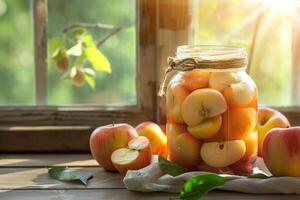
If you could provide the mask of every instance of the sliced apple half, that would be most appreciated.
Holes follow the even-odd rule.
[[[190,127],[195,126],[201,123],[204,119],[213,117],[218,115],[221,114],[227,110],[227,104],[225,99],[221,93],[216,90],[208,88],[204,88],[206,89],[199,89],[195,90],[186,97],[182,104],[182,116],[185,123]]]
[[[128,144],[128,148],[121,148],[116,150],[112,153],[111,158],[112,162],[115,167],[120,173],[124,174],[129,170],[136,170],[145,167],[150,164],[152,160],[152,156],[150,144],[149,140],[145,137],[143,136],[139,136],[139,137],[132,139]]]
[[[195,126],[189,127],[186,129],[188,130],[190,134],[199,139],[205,139],[209,138],[213,136],[218,132],[221,127],[222,123],[222,119],[221,115],[219,115],[217,116],[203,120],[201,123]]]
[[[245,155],[246,151],[246,146],[244,141],[242,140],[231,140],[233,141],[213,142],[205,143],[202,145],[200,153],[201,157],[206,164],[212,167],[216,167],[217,168],[221,167],[225,167],[233,164],[238,161]]]

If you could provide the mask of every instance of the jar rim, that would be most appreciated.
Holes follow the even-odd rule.
[[[219,58],[220,59],[224,57],[234,57],[243,58],[247,59],[247,52],[246,48],[242,47],[235,46],[219,45],[182,45],[177,47],[177,56],[181,57],[182,56],[191,56],[191,55],[203,57],[214,57],[215,59]]]

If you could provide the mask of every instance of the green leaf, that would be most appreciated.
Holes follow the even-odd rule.
[[[77,28],[73,30],[72,33],[72,37],[76,40],[82,40],[85,34],[89,33],[88,32],[86,29],[82,28]]]
[[[88,60],[92,65],[95,70],[102,71],[109,73],[111,73],[111,66],[109,61],[108,60],[101,52],[97,47],[93,40],[92,36],[90,34],[86,34],[83,41],[86,48],[85,48],[84,52]]]
[[[85,68],[84,71],[85,75],[85,79],[90,87],[93,89],[97,88],[96,87],[96,82],[95,77],[96,75],[94,70],[89,68]]]
[[[48,42],[48,49],[50,57],[55,60],[61,58],[65,53],[65,40],[63,38],[53,37],[55,38],[51,38]]]
[[[85,184],[83,185],[87,185],[88,180],[89,180],[93,177],[91,173],[89,172],[78,171],[73,169],[68,168],[64,166],[54,166],[48,168],[48,173],[50,177],[61,181],[75,182],[79,182]]]
[[[258,174],[254,174],[247,177],[250,178],[255,178],[264,179],[271,178],[271,177],[263,173],[256,173]]]
[[[206,175],[201,175],[193,177],[189,179],[184,183],[183,188],[180,195],[180,199],[185,200],[196,200],[200,199],[203,195],[207,194],[208,192],[212,190],[216,187],[221,186],[225,184],[226,180],[225,178],[215,174],[204,174]]]
[[[87,47],[84,52],[85,52],[86,58],[90,61],[92,65],[95,70],[107,72],[107,73],[111,73],[111,67],[110,63],[106,57],[98,50],[96,46],[90,46],[92,47]]]
[[[85,60],[86,59],[86,55],[84,54],[82,54],[82,55],[76,58],[73,64],[73,66],[81,66]]]
[[[159,165],[162,171],[172,176],[177,176],[186,172],[188,172],[186,171],[188,170],[183,167],[179,165],[168,160],[161,156],[159,156],[158,161],[159,161]]]
[[[82,54],[82,42],[78,42],[78,43],[74,45],[74,46],[69,49],[68,49],[66,53],[69,55],[77,56],[81,56]]]

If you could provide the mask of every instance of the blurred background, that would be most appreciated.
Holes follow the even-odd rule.
[[[194,44],[211,44],[244,46],[248,49],[250,61],[250,68],[249,72],[258,86],[260,103],[275,106],[289,106],[298,104],[293,99],[293,83],[295,79],[293,72],[293,40],[294,20],[296,13],[296,0],[193,0],[191,32]],[[136,90],[136,72],[137,62],[136,41],[137,37],[135,24],[136,16],[136,1],[132,0],[48,0],[48,38],[60,36],[66,26],[79,22],[94,23],[98,22],[119,26],[133,24],[111,37],[99,48],[111,63],[112,73],[96,72],[96,86],[94,90],[86,84],[81,87],[76,87],[67,80],[60,80],[61,74],[56,71],[52,62],[48,66],[48,105],[72,105],[76,104],[85,105],[95,104],[100,105],[135,105],[137,101]],[[11,105],[35,105],[34,88],[34,57],[31,0],[0,0],[0,105],[4,106]],[[93,29],[91,33],[95,39],[104,37],[111,30]]]

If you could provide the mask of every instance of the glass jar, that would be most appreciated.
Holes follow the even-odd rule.
[[[244,175],[251,174],[253,163],[255,162],[257,154],[257,134],[256,130],[257,116],[257,89],[255,83],[248,75],[245,70],[247,65],[247,54],[246,49],[234,47],[216,46],[196,46],[179,46],[177,49],[177,54],[175,58],[169,58],[169,67],[167,71],[171,77],[166,86],[166,101],[167,135],[169,159],[191,170],[208,171],[218,173],[228,173],[240,175]]]

